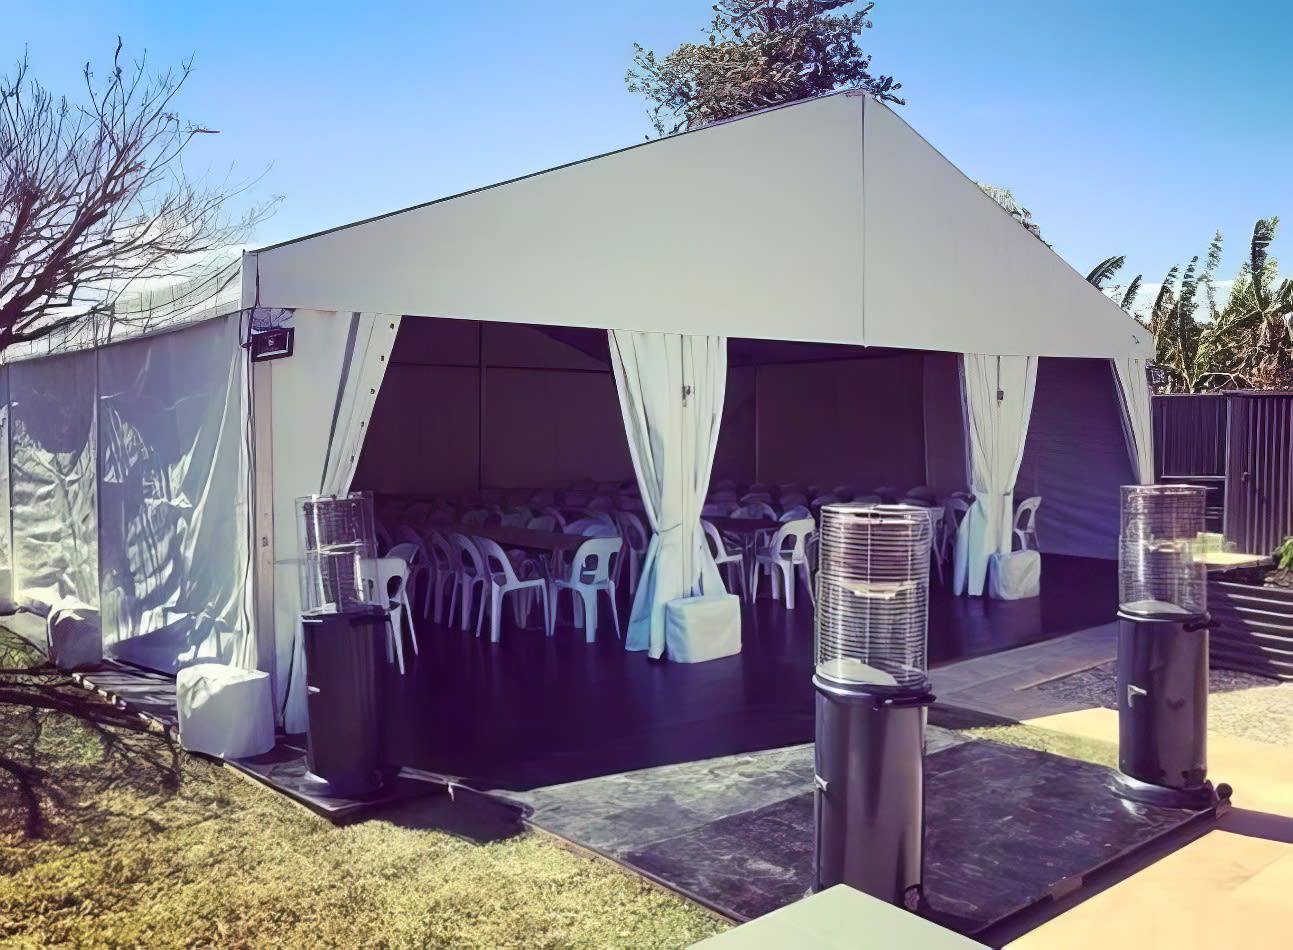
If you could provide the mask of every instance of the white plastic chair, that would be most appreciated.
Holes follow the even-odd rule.
[[[611,576],[614,560],[622,550],[623,540],[616,538],[589,538],[575,552],[567,579],[557,579],[552,582],[551,609],[554,624],[562,590],[571,590],[576,626],[581,622],[581,614],[587,642],[594,642],[598,619],[597,592],[605,591],[610,601],[617,637],[621,637],[616,598],[615,583]]]
[[[410,640],[417,655],[418,649],[412,614],[407,595],[407,584],[409,573],[409,563],[401,554],[393,553],[370,561],[373,574],[370,580],[377,595],[388,611],[388,660],[392,649],[401,675],[405,673],[403,650],[403,621],[407,619]],[[404,547],[407,553],[413,551],[412,545],[397,545],[392,552]]]
[[[567,520],[558,508],[549,506],[542,509],[541,515],[547,516],[551,516],[558,527],[557,530],[564,531]]]
[[[379,522],[374,525],[379,554],[384,554],[389,551],[393,544],[393,540],[389,531]]]
[[[758,501],[744,504],[730,512],[729,517],[736,519],[747,519],[751,520],[764,519],[775,521],[777,517],[775,510],[767,502]]]
[[[614,510],[614,505],[610,497],[600,496],[591,500],[587,506],[587,510],[591,512],[600,512],[609,513]]]
[[[438,625],[443,619],[443,599],[446,584],[451,585],[456,593],[459,573],[456,566],[457,558],[455,546],[444,536],[436,531],[428,531],[432,578],[435,596],[433,618]],[[428,585],[423,601],[430,598],[432,591],[432,585]],[[423,615],[427,615],[429,605],[424,602]]]
[[[552,533],[556,530],[556,520],[553,515],[541,515],[531,518],[526,525],[527,529],[535,531],[540,531]]]
[[[726,573],[728,587],[731,588],[733,574],[739,577],[742,599],[748,599],[748,584],[746,576],[743,550],[739,548],[734,551],[728,548],[717,528],[710,522],[702,519],[701,523],[716,564]]]
[[[449,537],[457,549],[455,564],[457,579],[450,605],[449,616],[452,617],[457,606],[460,616],[459,628],[466,631],[469,627],[469,614],[477,585],[481,586],[481,599],[478,612],[483,611],[485,590],[487,579],[484,563],[479,551],[471,539],[462,534],[455,533]]]
[[[1024,499],[1016,508],[1014,520],[1014,535],[1019,539],[1021,550],[1038,550],[1038,544],[1036,530],[1036,513],[1042,501],[1041,496],[1035,496]]]
[[[809,593],[810,602],[816,603],[805,541],[816,529],[815,523],[811,518],[788,522],[782,525],[766,546],[755,555],[751,598],[757,600],[759,583],[759,567],[765,568],[772,582],[774,598],[777,594],[779,577],[781,589],[785,591],[785,604],[787,609],[795,610],[795,573],[797,569]]]
[[[483,526],[490,516],[490,512],[484,509],[474,509],[463,513],[461,517],[461,524],[467,526],[476,527]]]
[[[818,509],[827,504],[837,504],[841,502],[841,497],[829,491],[828,493],[820,494],[813,498],[810,503],[811,508]]]
[[[806,506],[809,500],[808,496],[801,491],[795,490],[783,491],[779,496],[779,502],[783,508],[791,508],[799,506]]]
[[[649,535],[641,520],[632,512],[619,512],[616,518],[620,533],[626,544],[627,549],[618,560],[616,570],[616,582],[619,583],[625,560],[629,563],[629,594],[635,593],[642,565],[649,543]]]
[[[738,508],[740,504],[734,501],[709,501],[702,508],[701,514],[704,516],[716,517],[725,517]]]
[[[475,542],[478,548],[486,570],[488,587],[488,610],[491,620],[490,643],[500,642],[501,610],[503,599],[510,592],[518,595],[515,599],[515,618],[518,626],[522,625],[533,604],[526,596],[527,592],[538,591],[541,597],[546,635],[552,635],[552,616],[549,608],[547,582],[543,577],[519,579],[508,556],[497,543],[489,539],[477,538]],[[486,598],[482,592],[481,611],[477,619],[476,638],[480,638],[486,606]]]
[[[432,564],[422,535],[414,528],[407,524],[402,524],[396,529],[395,538],[398,545],[410,544],[416,549],[416,555],[410,562],[409,595],[411,602],[417,602],[419,590],[423,592],[423,615],[426,614],[426,603],[429,598],[430,587],[433,582],[432,573]]]
[[[812,518],[812,513],[809,508],[802,504],[800,504],[786,509],[778,519],[778,521],[783,523],[808,518]]]

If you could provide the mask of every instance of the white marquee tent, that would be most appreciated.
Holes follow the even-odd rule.
[[[1150,335],[993,202],[889,109],[865,94],[840,93],[734,120],[250,253],[243,258],[241,302],[231,313],[165,334],[5,366],[3,376],[13,589],[17,600],[41,603],[72,595],[104,611],[104,640],[116,653],[165,670],[205,656],[272,671],[288,728],[303,724],[304,697],[287,687],[297,663],[296,497],[349,489],[402,321],[418,317],[609,330],[611,360],[627,439],[655,535],[647,578],[636,602],[628,646],[660,653],[662,604],[714,578],[697,526],[722,418],[729,338],[800,341],[960,355],[969,483],[978,499],[967,521],[957,586],[981,594],[988,555],[1009,548],[1011,500],[1034,407],[1039,358],[1112,361],[1108,381],[1119,400],[1133,474],[1153,478],[1144,360],[1153,353]],[[295,326],[295,354],[286,360],[249,365],[237,344],[251,320]],[[1064,407],[1056,402],[1045,425],[1064,429]]]

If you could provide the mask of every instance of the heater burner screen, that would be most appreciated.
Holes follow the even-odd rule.
[[[837,682],[903,689],[925,685],[931,530],[930,516],[924,509],[895,506],[829,505],[823,507],[820,533],[816,615],[816,667],[819,674]]]
[[[1135,485],[1122,487],[1122,507],[1119,546],[1119,602],[1123,612],[1168,619],[1200,615],[1206,612],[1206,565],[1199,556],[1205,524],[1205,487],[1185,485]]]
[[[353,493],[347,496],[309,496],[297,500],[299,539],[302,561],[301,578],[302,610],[308,613],[351,611],[370,602],[371,594],[364,589],[362,568],[365,561],[377,556],[372,498],[366,493]]]

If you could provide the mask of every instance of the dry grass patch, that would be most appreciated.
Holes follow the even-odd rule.
[[[227,947],[683,947],[723,927],[700,910],[602,862],[571,853],[540,835],[528,834],[483,846],[417,827],[415,804],[378,819],[339,829],[221,767],[186,755],[134,719],[76,687],[10,632],[0,631],[0,944],[23,947],[214,946]]]

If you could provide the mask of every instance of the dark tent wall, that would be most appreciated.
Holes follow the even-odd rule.
[[[724,417],[716,455],[714,479],[811,484],[827,488],[846,483],[862,491],[886,485],[902,490],[927,483],[943,496],[966,486],[964,434],[957,355],[911,351],[865,351],[860,348],[740,340],[731,349]]]
[[[1045,357],[1039,360],[1035,398],[1024,455],[1016,485],[1015,501],[1037,494],[1043,499],[1038,514],[1038,542],[1045,553],[1116,559],[1119,524],[1119,486],[1134,481],[1110,365],[1108,360]]]
[[[354,481],[355,487],[393,494],[417,494],[560,484],[578,480],[621,481],[634,477],[603,331],[409,317],[403,320],[379,395]]]

